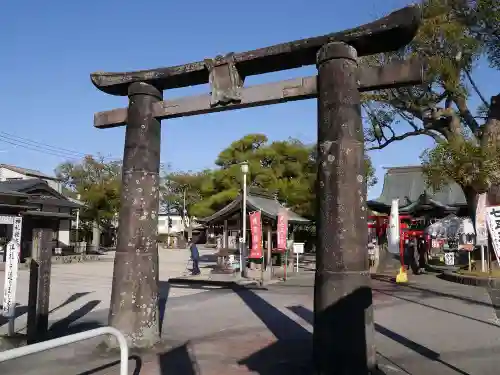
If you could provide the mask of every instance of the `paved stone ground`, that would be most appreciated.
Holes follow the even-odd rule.
[[[172,288],[166,309],[162,335],[164,342],[154,353],[139,353],[129,361],[131,374],[151,375],[206,374],[306,374],[310,373],[310,366],[313,294],[313,273],[305,271],[300,275],[293,275],[287,282],[271,285],[265,290],[230,289],[199,286],[195,288]],[[379,360],[386,374],[473,374],[482,375],[497,374],[500,366],[500,327],[486,289],[450,283],[429,275],[410,277],[410,286],[398,286],[382,278],[373,281],[376,325],[376,342]],[[0,374],[53,375],[64,374],[118,374],[118,365],[110,365],[116,356],[95,352],[98,340],[0,364]],[[71,270],[62,271],[67,284],[59,289],[73,288],[53,303],[55,307],[71,294],[82,289],[96,294],[84,301],[82,297],[54,313],[53,320],[66,317],[68,311],[99,297],[102,301],[96,309],[76,321],[70,322],[70,327],[82,322],[106,324],[109,290],[111,276],[97,276],[96,266],[88,264],[76,276],[80,282],[72,283]],[[184,253],[180,252],[160,260],[165,267],[162,278],[183,273],[180,259]],[[176,271],[165,271],[168,261],[177,264]]]
[[[50,306],[51,312],[48,318],[53,321],[64,320],[65,323],[70,323],[84,316],[93,311],[108,311],[111,294],[111,287],[113,271],[113,253],[105,255],[105,261],[64,264],[53,264],[52,269],[52,274],[50,300]],[[189,249],[160,249],[160,262],[159,273],[161,282],[160,286],[164,289],[168,287],[166,281],[170,278],[186,274],[186,267],[189,257]],[[23,333],[26,326],[28,294],[29,272],[24,267],[20,267],[16,296],[16,300],[19,305],[17,309],[16,330]],[[169,288],[169,298],[173,300],[177,298],[200,293],[200,290],[174,288]],[[0,316],[0,335],[5,334],[7,329],[4,318]],[[200,249],[200,254],[204,259],[209,258],[209,254],[213,253],[213,249]],[[201,262],[202,273],[208,273],[210,268],[203,268],[212,262]],[[0,271],[0,291],[3,291],[4,277],[4,271]]]

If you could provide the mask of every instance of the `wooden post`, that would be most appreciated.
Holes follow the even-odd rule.
[[[272,224],[268,222],[267,231],[267,260],[266,269],[268,273],[269,280],[273,279],[272,278]]]
[[[364,176],[364,154],[363,131],[360,113],[360,96],[356,77],[357,63],[357,51],[345,43],[329,43],[320,49],[317,56],[318,78],[318,153],[317,200],[317,255],[314,303],[314,328],[313,343],[315,364],[318,374],[366,374],[375,368],[375,358],[372,295],[368,270],[366,222],[366,184]]]
[[[151,114],[153,104],[162,100],[162,92],[153,86],[142,82],[130,84],[128,90],[129,102],[123,162],[121,201],[118,236],[114,267],[109,324],[122,332],[126,337],[130,347],[150,347],[159,341],[158,286],[158,262],[157,235],[159,196],[160,140],[160,122]],[[114,342],[109,344],[114,347]]]
[[[228,238],[228,221],[226,220],[224,220],[223,231],[223,248],[227,249],[228,247],[229,249]]]
[[[29,289],[28,302],[28,313],[27,336],[28,344],[42,341],[47,337],[50,294],[50,283],[51,267],[52,247],[51,249],[52,231],[49,229],[35,229],[33,232],[33,242],[32,257],[30,267]]]

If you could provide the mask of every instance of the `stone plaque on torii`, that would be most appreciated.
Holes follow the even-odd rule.
[[[112,95],[129,96],[129,107],[94,114],[94,127],[105,128],[126,125],[125,146],[123,160],[122,196],[110,315],[110,324],[121,330],[134,347],[153,345],[158,339],[158,316],[156,304],[158,297],[158,255],[156,243],[159,200],[160,135],[160,120],[165,119],[314,98],[318,99],[317,255],[314,311],[314,356],[318,373],[365,373],[375,367],[375,356],[372,297],[368,269],[367,238],[366,182],[364,176],[364,145],[359,92],[423,83],[423,63],[417,60],[397,61],[381,67],[358,66],[358,57],[397,50],[413,40],[421,21],[419,7],[406,7],[376,21],[350,30],[276,45],[242,53],[233,53],[184,65],[125,73],[96,72],[91,75],[92,82],[99,90]],[[317,64],[318,75],[267,84],[245,87],[244,80],[248,76],[312,65]],[[163,90],[210,83],[211,92],[204,95],[163,101]]]

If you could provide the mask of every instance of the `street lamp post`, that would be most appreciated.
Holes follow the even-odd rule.
[[[242,277],[247,277],[247,269],[246,265],[247,259],[246,237],[247,207],[247,176],[249,169],[247,161],[246,162],[241,163],[241,171],[243,175],[243,194],[242,201],[243,199],[242,216],[242,230],[241,253],[240,260],[241,274]]]

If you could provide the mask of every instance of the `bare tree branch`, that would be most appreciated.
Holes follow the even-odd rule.
[[[485,106],[486,106],[490,105],[488,103],[480,91],[478,87],[472,77],[470,73],[467,69],[464,69],[466,75],[474,90],[481,100]]]
[[[395,136],[390,138],[386,141],[381,143],[377,146],[368,147],[366,150],[369,151],[375,150],[379,150],[384,148],[390,144],[396,141],[399,141],[405,139],[409,137],[420,135],[427,135],[433,137],[435,140],[435,134],[430,133],[428,129],[420,129],[415,131],[407,132],[398,136]]]

